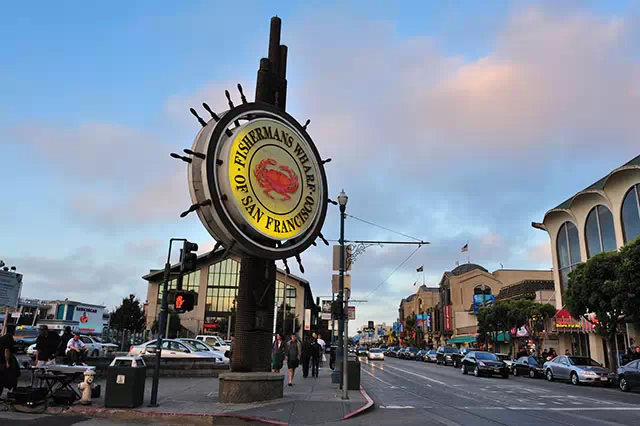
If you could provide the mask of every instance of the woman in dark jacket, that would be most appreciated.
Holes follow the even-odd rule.
[[[286,346],[281,335],[276,333],[276,338],[272,346],[272,371],[275,373],[279,373],[283,366],[285,356],[285,352]]]

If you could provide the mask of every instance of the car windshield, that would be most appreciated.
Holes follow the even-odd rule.
[[[377,348],[375,348],[370,350],[370,353],[382,353],[383,351],[384,350]]]
[[[427,353],[430,355],[432,355],[436,354],[436,351],[435,350],[431,350]]]
[[[195,340],[186,340],[182,342],[187,344],[192,347],[193,347],[195,351],[200,352],[208,352],[210,351],[208,347],[206,345],[199,341]]]
[[[529,357],[528,360],[529,365],[536,366],[540,363],[533,357]]]
[[[476,352],[476,359],[483,360],[488,360],[497,361],[498,359],[496,355],[492,353],[482,352]]]
[[[446,347],[445,349],[444,347],[444,352],[447,353],[459,353],[458,349],[456,348],[450,347]]]
[[[602,365],[600,364],[594,360],[586,357],[568,357],[569,360],[572,365],[581,366],[596,366],[600,367]]]
[[[509,360],[510,358],[510,356],[505,354],[496,354],[497,358],[499,358],[501,360]]]
[[[17,330],[14,335],[14,338],[28,338],[37,337],[39,333],[35,330]]]
[[[418,348],[414,347],[410,347],[409,346],[408,351],[413,352],[418,352],[419,350]]]

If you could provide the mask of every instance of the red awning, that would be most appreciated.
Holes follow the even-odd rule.
[[[569,321],[574,320],[570,313],[565,309],[559,309],[561,310],[557,310],[556,316],[555,314],[556,319],[561,320]]]

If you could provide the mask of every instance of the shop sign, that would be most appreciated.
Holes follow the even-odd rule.
[[[326,177],[322,161],[311,138],[304,128],[290,115],[271,105],[258,102],[239,105],[226,112],[223,116],[210,120],[197,135],[191,151],[195,153],[189,164],[189,185],[192,201],[199,218],[211,235],[234,253],[272,259],[282,259],[299,254],[311,245],[319,235],[326,216],[328,195]]]
[[[580,323],[568,322],[556,322],[556,328],[559,329],[581,329],[582,327]]]
[[[451,330],[451,307],[450,305],[446,305],[445,307],[444,305],[444,320],[445,330]]]
[[[332,301],[330,300],[323,300],[322,303],[322,308],[321,319],[324,320],[331,320],[331,313]]]

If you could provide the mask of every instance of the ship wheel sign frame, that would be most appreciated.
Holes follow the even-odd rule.
[[[246,102],[241,86],[237,85],[244,103],[234,106],[227,90],[230,110],[217,115],[205,103],[203,107],[213,116],[207,123],[191,108],[192,113],[203,127],[196,136],[192,148],[183,150],[190,156],[170,155],[188,162],[188,184],[193,204],[181,217],[195,210],[205,227],[215,240],[227,250],[238,255],[246,255],[275,260],[280,259],[286,262],[286,258],[295,257],[304,273],[299,254],[320,238],[328,245],[321,233],[327,211],[328,191],[324,164],[331,159],[322,160],[312,139],[306,130],[309,121],[303,126],[293,117],[272,105],[260,102]]]

